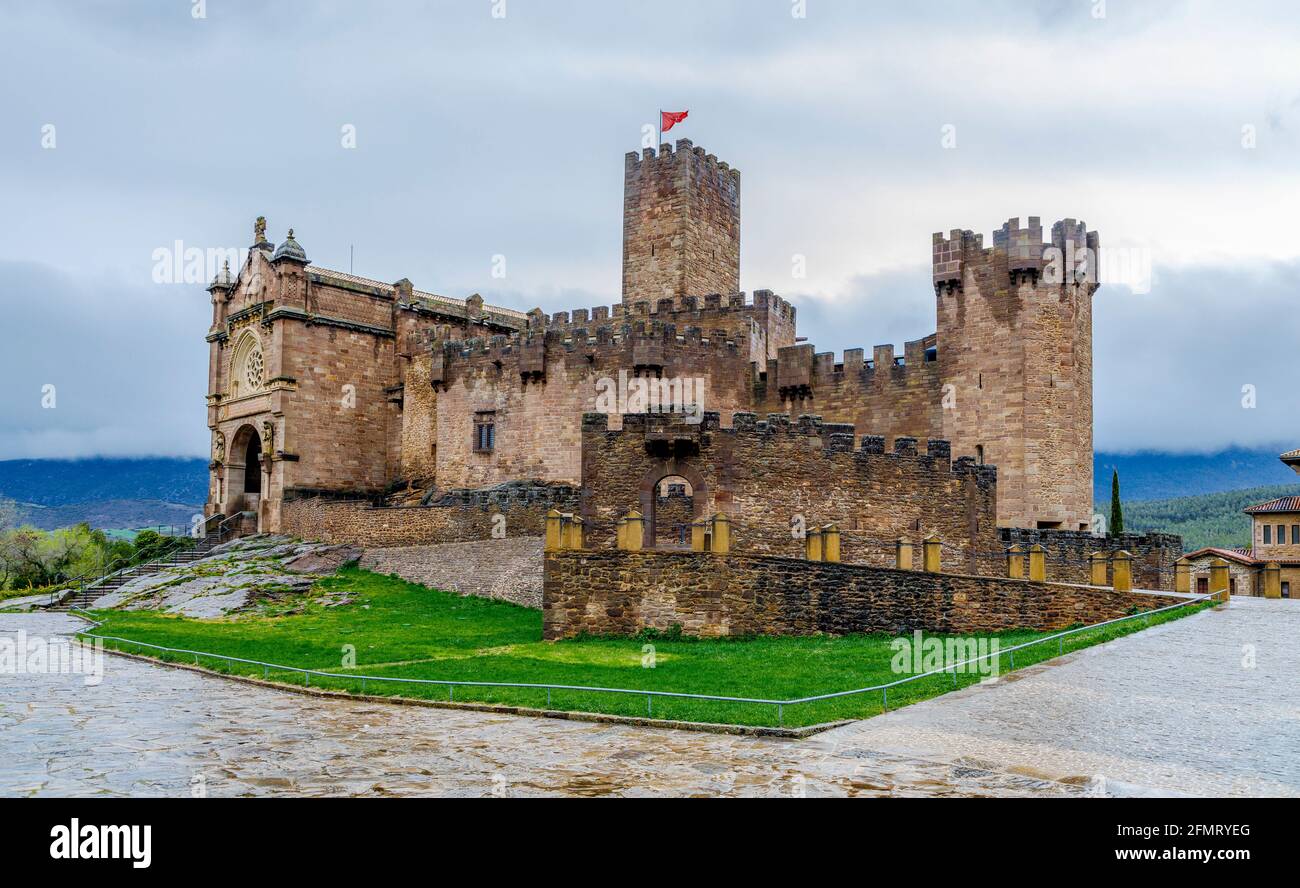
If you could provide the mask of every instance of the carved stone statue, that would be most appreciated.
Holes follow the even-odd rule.
[[[267,243],[266,232],[267,223],[265,216],[258,216],[254,224],[255,243]]]
[[[224,462],[226,454],[226,444],[224,434],[219,431],[215,433],[213,443],[213,461],[219,464]]]
[[[262,437],[263,455],[268,464],[274,452],[274,445],[273,441],[274,431],[274,424],[270,421],[266,419],[263,423],[263,433]]]

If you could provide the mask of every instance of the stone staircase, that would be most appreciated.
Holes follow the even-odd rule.
[[[97,599],[140,577],[151,575],[167,568],[187,564],[206,557],[213,548],[224,541],[219,534],[214,532],[209,534],[194,545],[157,560],[134,566],[109,575],[77,591],[46,609],[53,612],[65,612],[74,607],[86,608]]]

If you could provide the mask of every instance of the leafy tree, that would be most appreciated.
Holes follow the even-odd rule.
[[[1120,486],[1117,469],[1113,469],[1109,530],[1109,536],[1114,537],[1121,535],[1124,531],[1123,514],[1120,496]]]
[[[132,560],[137,563],[152,561],[172,552],[181,544],[177,538],[162,535],[153,530],[143,530],[135,535]]]

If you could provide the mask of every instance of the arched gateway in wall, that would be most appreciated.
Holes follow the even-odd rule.
[[[690,521],[696,521],[704,517],[708,499],[707,485],[702,475],[691,466],[683,464],[676,459],[666,459],[658,462],[645,473],[639,487],[640,510],[644,518],[643,549],[674,548],[673,540],[678,538],[671,528],[658,528],[659,518],[658,514],[660,485],[667,479],[681,478],[689,485],[691,508]],[[689,533],[685,539],[689,545]]]

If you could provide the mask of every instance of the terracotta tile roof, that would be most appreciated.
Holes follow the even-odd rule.
[[[1264,563],[1253,557],[1251,549],[1211,547],[1206,547],[1194,552],[1188,553],[1184,556],[1189,560],[1209,555],[1247,565],[1256,565]]]
[[[1201,557],[1209,556],[1220,557],[1247,566],[1262,567],[1269,563],[1276,563],[1281,566],[1288,567],[1300,566],[1300,559],[1294,558],[1256,558],[1250,548],[1234,548],[1206,547],[1194,552],[1188,553],[1183,557],[1191,560]]]
[[[1297,449],[1281,454],[1280,459],[1285,460],[1300,460],[1300,449]]]
[[[1300,496],[1285,496],[1263,503],[1251,506],[1243,510],[1246,514],[1276,513],[1293,512],[1300,512]]]

